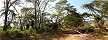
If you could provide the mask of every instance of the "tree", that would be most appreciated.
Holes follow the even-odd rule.
[[[105,29],[103,26],[106,19],[107,19],[108,13],[107,15],[108,11],[107,13],[108,9],[107,11],[108,7],[108,4],[107,6],[108,2],[106,1],[94,1],[88,4],[84,4],[83,6],[86,10],[87,9],[92,12],[92,17],[94,17],[95,27],[99,27],[101,29]]]
[[[22,21],[24,22],[23,27],[21,27],[22,30],[25,25],[27,29],[30,27],[30,24],[31,21],[34,21],[35,17],[34,19],[35,14],[34,16],[33,11],[34,8],[30,7],[23,7],[21,10],[22,14],[23,12],[22,16],[23,14]],[[34,26],[35,25],[31,25],[33,28]],[[34,24],[33,22],[32,24]]]
[[[4,0],[4,8],[6,9],[1,10],[5,12],[3,12],[5,15],[4,27],[3,30],[6,31],[11,22],[8,24],[7,25],[8,20],[7,19],[9,14],[12,14],[12,20],[13,18],[13,17],[15,14],[13,10],[9,10],[11,9],[9,8],[13,6],[14,8],[13,4],[17,3],[18,0],[13,0],[15,1],[11,0]]]
[[[64,18],[64,25],[69,28],[79,27],[83,26],[83,17],[78,13],[72,10],[66,9],[67,10],[69,14],[67,14]]]
[[[41,27],[42,27],[42,23],[43,19],[42,16],[44,15],[42,15],[44,12],[46,7],[50,1],[55,1],[53,0],[27,0],[25,1],[33,3],[35,11],[34,10],[35,14],[35,28],[38,29]]]
[[[80,14],[76,12],[76,8],[73,8],[73,6],[66,2],[69,2],[66,0],[60,0],[59,3],[58,1],[55,7],[55,8],[57,12],[58,17],[56,17],[60,20],[60,24],[61,23],[63,27],[73,28],[74,27],[78,27],[82,25],[83,23],[83,18]]]

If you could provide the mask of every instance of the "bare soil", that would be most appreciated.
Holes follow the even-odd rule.
[[[54,40],[94,40],[96,39],[92,36],[88,34],[74,34],[76,35],[70,34],[65,34],[67,35],[60,37],[51,39]]]

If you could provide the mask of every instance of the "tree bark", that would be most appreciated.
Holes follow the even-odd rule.
[[[5,0],[5,4],[6,2],[5,7],[5,18],[3,30],[6,31],[7,31],[8,26],[7,25],[7,16],[9,7],[8,9],[8,7],[9,1],[7,0]]]

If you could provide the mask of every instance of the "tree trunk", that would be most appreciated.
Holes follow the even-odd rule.
[[[36,28],[37,26],[37,16],[36,5],[36,0],[35,1],[34,5],[35,11],[35,23],[33,28]]]
[[[8,2],[8,0],[4,0],[6,1],[5,4],[6,2],[5,9],[5,18],[3,30],[6,31],[7,31],[8,26],[7,23],[7,16],[9,7],[8,9],[9,0]]]

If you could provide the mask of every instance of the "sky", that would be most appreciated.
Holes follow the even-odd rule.
[[[83,9],[82,5],[92,2],[92,0],[67,0],[68,2],[69,3],[74,6],[75,9],[76,7],[77,11],[77,12],[84,13],[82,12],[87,12],[87,10]],[[50,3],[53,8],[55,4],[56,3],[58,2],[58,0],[54,2],[52,2]]]
[[[78,12],[83,13],[84,12],[88,12],[81,7],[84,3],[85,4],[92,2],[92,0],[68,0],[68,4],[69,3],[74,6],[75,9],[76,7],[77,11]],[[0,0],[0,11],[2,9],[3,5],[3,0]],[[57,3],[59,1],[57,1],[49,3],[52,5],[50,6],[54,6],[56,2]],[[0,18],[0,24],[3,24],[3,18]],[[18,10],[21,10],[19,9],[21,8],[17,7]],[[1,14],[1,13],[0,12],[0,14]]]
[[[83,9],[82,5],[87,4],[92,2],[92,0],[76,0],[78,1],[74,0],[68,0],[68,3],[71,3],[71,5],[75,6],[73,7],[77,9],[77,12],[84,13],[85,12],[89,12],[87,10]],[[85,17],[85,21],[89,21],[94,19],[86,18]]]
[[[67,0],[68,2],[69,3],[74,6],[75,9],[76,7],[77,12],[80,13],[89,12],[87,10],[83,9],[82,5],[87,4],[92,2],[94,0]],[[52,1],[51,6],[53,6],[54,8],[55,3],[59,2],[57,1],[53,2]],[[88,21],[93,20],[93,19],[88,18],[84,18]],[[51,13],[51,12],[50,11],[50,13]]]
[[[84,12],[88,12],[82,8],[82,5],[92,2],[92,0],[68,0],[68,3],[72,3],[70,4],[73,5],[77,10],[79,12],[83,13]]]

